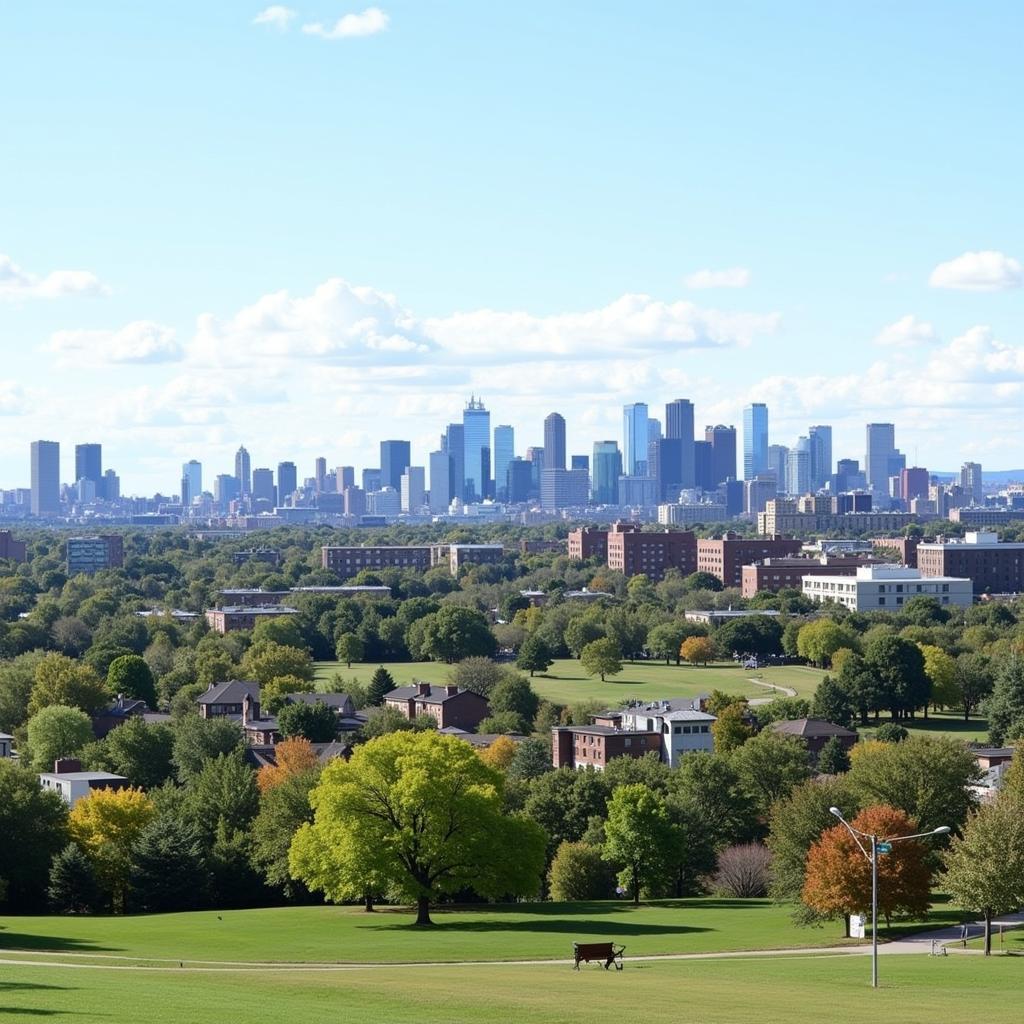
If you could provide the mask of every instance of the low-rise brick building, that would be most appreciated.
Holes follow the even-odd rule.
[[[740,587],[742,583],[742,570],[744,565],[770,558],[776,558],[799,555],[803,543],[798,539],[774,536],[753,538],[742,538],[735,534],[729,533],[720,538],[706,538],[697,541],[697,571],[709,573],[719,579],[725,587]]]
[[[589,526],[575,529],[569,532],[567,540],[568,557],[577,560],[585,560],[593,557],[603,561],[607,561],[607,551],[608,530]]]
[[[942,576],[963,577],[972,580],[973,594],[1012,594],[1024,592],[1024,543],[1000,542],[995,532],[968,532],[964,538],[940,538],[930,543],[921,543],[917,548],[917,567],[923,577],[938,577]]]
[[[323,545],[322,550],[322,567],[334,573],[342,579],[349,579],[365,569],[371,571],[387,568],[410,568],[421,571],[427,571],[432,565],[432,549],[431,545],[407,546],[379,545],[375,546],[343,546]]]
[[[557,726],[552,729],[552,763],[556,768],[565,766],[575,768],[591,767],[602,770],[612,758],[620,756],[639,758],[650,752],[661,753],[662,737],[660,730],[626,731],[607,725],[574,725],[570,726]]]
[[[817,558],[767,558],[762,561],[742,566],[742,597],[750,598],[763,591],[774,592],[784,589],[801,589],[803,577],[811,575],[854,575],[858,567],[871,563],[875,560],[841,556],[835,557],[822,556]]]
[[[399,687],[384,695],[384,706],[396,709],[409,719],[422,715],[430,715],[436,719],[439,729],[452,727],[469,731],[475,729],[483,719],[489,715],[489,704],[486,698],[476,692],[460,688],[454,685],[436,685],[416,680],[411,686]]]
[[[684,576],[695,572],[697,567],[697,540],[694,532],[663,530],[655,532],[643,531],[637,523],[615,523],[607,535],[607,563],[609,568],[630,576],[645,574],[653,581],[661,580],[669,569],[676,569]]]
[[[296,608],[278,605],[263,606],[245,607],[234,606],[217,609],[210,609],[205,612],[206,619],[211,629],[220,634],[241,630],[252,630],[257,622],[265,619],[299,614]]]

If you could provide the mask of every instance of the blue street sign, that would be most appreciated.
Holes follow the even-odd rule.
[[[892,849],[892,844],[887,842],[881,842],[877,844],[876,850],[879,854],[883,854],[890,853]]]

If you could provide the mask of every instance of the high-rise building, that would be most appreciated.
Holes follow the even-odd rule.
[[[120,480],[116,472],[112,469],[107,469],[104,473],[103,492],[104,496],[107,501],[117,501],[120,497]]]
[[[900,497],[903,501],[908,503],[916,498],[928,499],[929,493],[930,477],[927,469],[920,467],[907,467],[902,470],[901,475]]]
[[[462,423],[453,423],[448,425],[446,432],[442,439],[441,449],[449,453],[452,464],[450,480],[450,492],[449,501],[453,498],[464,499],[466,487],[465,452],[465,431]]]
[[[589,475],[590,467],[590,457],[582,454],[578,454],[570,456],[570,464],[569,468],[573,470],[586,470]]]
[[[286,504],[297,489],[297,468],[294,462],[288,461],[277,464],[277,489],[278,501],[282,506]]]
[[[235,477],[238,482],[238,493],[243,498],[251,495],[251,465],[250,456],[244,446],[240,446],[235,455]]]
[[[531,469],[531,487],[530,494],[539,498],[542,476],[545,465],[545,452],[543,447],[532,446],[526,449],[526,458],[530,465]]]
[[[894,438],[894,425],[890,423],[869,423],[866,428],[866,447],[865,472],[868,488],[877,497],[888,498],[890,494],[889,479],[900,473],[905,464],[903,457],[895,447]]]
[[[326,488],[327,468],[327,461],[325,457],[318,457],[315,461],[315,469],[314,476],[315,488],[318,494],[324,492]]]
[[[624,418],[623,449],[625,475],[645,475],[647,470],[648,448],[649,440],[648,407],[646,403],[632,403],[624,406]]]
[[[97,443],[76,444],[75,451],[75,481],[88,480],[94,484],[96,497],[105,497],[103,487],[102,454],[102,446]]]
[[[787,455],[785,491],[792,495],[805,495],[810,489],[810,445],[808,437],[800,437],[795,446],[789,449]]]
[[[612,440],[594,442],[592,465],[593,469],[591,494],[593,503],[600,505],[619,505],[619,478],[622,474],[622,458],[617,442]]]
[[[520,504],[528,501],[534,489],[533,478],[533,462],[517,457],[508,462],[507,473],[508,501],[513,504]]]
[[[972,504],[982,504],[984,499],[982,468],[981,464],[976,462],[965,462],[962,466],[960,472],[960,486],[969,497]]]
[[[744,463],[744,480],[751,480],[768,469],[768,409],[764,403],[752,403],[744,408],[744,439],[743,443]]]
[[[653,417],[648,417],[648,445],[653,442],[662,438],[663,434],[661,421]]]
[[[841,459],[837,462],[832,489],[836,494],[856,490],[862,490],[866,488],[865,474],[860,470],[859,460],[847,459]]]
[[[789,449],[783,445],[769,445],[768,460],[768,472],[774,474],[777,484],[779,494],[787,493],[786,489],[787,483],[787,462]]]
[[[447,512],[451,501],[452,475],[452,459],[449,453],[443,449],[429,453],[429,503],[430,511],[434,514],[443,514]]]
[[[494,428],[493,450],[494,482],[495,497],[498,501],[506,500],[508,488],[508,464],[514,457],[514,428],[509,425],[499,425]]]
[[[193,459],[182,465],[182,491],[181,498],[183,506],[188,507],[202,494],[202,464],[198,461]]]
[[[717,487],[728,479],[736,479],[737,473],[736,440],[736,430],[734,426],[719,425],[705,426],[705,441],[710,442],[712,447],[711,457],[713,486]]]
[[[252,481],[251,496],[254,502],[259,501],[266,501],[271,509],[276,505],[276,494],[274,483],[273,471],[269,468],[255,468],[252,473]]]
[[[713,477],[713,447],[711,441],[697,440],[693,442],[694,456],[694,471],[693,486],[704,491],[711,491],[715,489],[715,485]]]
[[[343,496],[344,512],[346,516],[358,517],[364,515],[366,511],[366,492],[360,487],[352,486],[346,488]]]
[[[386,440],[380,442],[380,458],[381,480],[382,486],[390,486],[400,495],[401,487],[401,478],[411,462],[411,442],[403,440]]]
[[[832,476],[832,427],[828,425],[814,425],[809,428],[808,436],[810,461],[809,472],[811,489],[816,490],[823,489]]]
[[[545,468],[542,473],[541,490],[541,506],[544,510],[551,511],[563,508],[581,507],[588,503],[589,477],[586,471],[549,468]]]
[[[421,510],[425,502],[425,472],[424,467],[414,466],[408,466],[402,476],[400,493],[401,511],[408,513],[414,513]]]
[[[649,446],[648,474],[656,480],[659,500],[665,502],[673,502],[677,500],[682,486],[681,473],[682,458],[681,450],[686,441],[680,438],[660,438],[651,442]]]
[[[335,472],[336,488],[338,492],[343,494],[347,488],[355,486],[355,469],[351,466],[337,466]]]
[[[31,512],[33,516],[44,516],[55,515],[60,512],[60,447],[59,442],[41,440],[32,442],[30,447],[31,461]]]
[[[364,492],[368,495],[373,492],[380,490],[382,485],[382,472],[380,468],[367,468],[362,469],[361,478],[361,486]]]
[[[215,477],[214,492],[214,498],[219,511],[223,513],[228,511],[229,504],[239,497],[239,485],[237,477],[227,474],[220,474]]]
[[[472,501],[481,500],[489,495],[491,488],[491,444],[490,415],[481,400],[472,396],[463,413],[464,452],[464,469],[466,481],[465,499]]]
[[[564,418],[558,412],[553,412],[544,419],[544,436],[545,470],[564,470],[566,466],[566,426]]]
[[[665,405],[665,437],[682,441],[680,449],[681,460],[679,476],[681,487],[690,488],[697,486],[694,444],[694,411],[692,403],[685,399],[677,399]]]

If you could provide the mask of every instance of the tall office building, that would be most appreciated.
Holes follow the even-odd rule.
[[[314,485],[317,493],[324,492],[326,488],[327,468],[327,461],[325,457],[319,457],[315,460]]]
[[[97,497],[105,497],[103,486],[102,453],[102,445],[95,443],[76,444],[75,451],[75,483],[85,480],[92,482],[95,486],[95,493]]]
[[[107,469],[103,475],[103,494],[106,501],[117,501],[120,497],[120,480],[116,472],[112,469]]]
[[[795,446],[788,450],[786,466],[786,492],[791,495],[805,495],[810,489],[810,445],[808,437],[800,437]]]
[[[401,478],[411,462],[411,442],[403,440],[386,440],[380,442],[380,465],[382,486],[388,486],[394,488],[397,494],[401,492]]]
[[[530,495],[540,497],[541,482],[543,471],[545,467],[545,453],[543,447],[537,447],[531,446],[526,449],[526,460],[529,462],[531,470],[531,480]]]
[[[661,421],[653,417],[648,417],[648,446],[652,442],[661,439],[663,434]]]
[[[288,461],[277,464],[277,488],[278,502],[283,506],[290,500],[297,488],[297,469],[294,462]]]
[[[589,475],[590,467],[590,456],[580,454],[570,456],[570,469],[575,470],[586,470]]]
[[[549,470],[566,468],[566,427],[564,418],[558,412],[553,412],[544,419],[544,435],[545,469]]]
[[[665,411],[665,437],[681,440],[680,452],[681,460],[679,473],[680,487],[687,488],[698,486],[696,468],[694,442],[694,410],[691,401],[683,399],[678,399],[666,404]]]
[[[452,458],[446,450],[442,449],[429,453],[429,503],[430,511],[434,514],[444,514],[448,510],[452,495]]]
[[[592,465],[592,485],[591,489],[592,501],[599,505],[619,505],[619,478],[622,474],[622,457],[617,442],[612,440],[594,442]]]
[[[343,494],[346,489],[355,486],[355,469],[351,466],[337,466],[335,472],[336,488],[338,492]]]
[[[446,432],[442,439],[442,450],[447,451],[451,458],[450,494],[449,501],[453,498],[463,499],[466,488],[465,449],[465,431],[462,423],[453,423],[448,425]]]
[[[787,462],[789,449],[783,445],[769,445],[768,458],[768,472],[774,474],[778,489],[778,493],[782,494],[787,493]]]
[[[249,454],[244,446],[240,446],[235,456],[235,477],[238,481],[238,492],[241,497],[248,497],[251,493],[251,463]]]
[[[252,479],[251,496],[254,502],[259,501],[265,501],[272,509],[276,504],[276,494],[274,483],[273,471],[269,468],[255,468],[252,473]]]
[[[894,441],[894,425],[890,423],[869,423],[866,428],[866,447],[865,470],[868,487],[874,494],[888,498],[890,492],[889,481],[893,457],[896,452]]]
[[[494,428],[493,448],[494,486],[496,500],[506,500],[508,491],[508,464],[514,457],[514,428],[509,425],[499,425]]]
[[[526,459],[517,457],[512,459],[508,466],[507,472],[508,488],[508,502],[515,504],[526,503],[534,489],[533,478],[533,464]]]
[[[59,442],[41,440],[32,442],[30,447],[31,463],[31,512],[33,516],[44,516],[55,515],[60,512],[60,449]]]
[[[182,491],[181,498],[183,506],[187,508],[202,494],[202,464],[198,461],[193,459],[182,465]]]
[[[364,467],[361,473],[361,489],[368,495],[381,489],[382,485],[382,473],[381,469],[377,468]]]
[[[768,409],[765,403],[752,403],[744,408],[744,438],[743,443],[744,465],[744,480],[751,480],[768,469]]]
[[[808,438],[810,463],[809,468],[810,486],[812,490],[818,490],[826,486],[832,475],[832,427],[827,425],[814,425],[809,428]]]
[[[227,474],[220,474],[215,477],[214,490],[214,496],[219,512],[224,513],[228,511],[229,504],[239,497],[239,483],[237,477]]]
[[[736,479],[737,473],[736,438],[736,430],[734,426],[719,425],[705,427],[705,441],[710,442],[712,447],[711,456],[711,467],[713,486],[717,487],[727,479]]]
[[[489,495],[491,482],[491,446],[490,415],[481,400],[472,396],[463,413],[464,455],[464,469],[466,481],[465,499],[472,501],[482,500]]]
[[[649,444],[648,474],[655,479],[659,498],[663,502],[674,502],[678,500],[682,485],[681,481],[682,447],[685,442],[679,438],[658,438]]]
[[[420,511],[425,502],[425,472],[424,467],[414,466],[408,466],[402,476],[400,493],[401,511],[408,513],[415,513]]]
[[[694,477],[693,486],[704,491],[710,491],[715,489],[713,466],[713,447],[711,441],[697,440],[694,443]]]
[[[647,466],[649,437],[648,410],[647,403],[632,403],[624,406],[623,456],[625,475],[646,475]]]
[[[972,504],[982,504],[984,499],[982,469],[981,464],[976,462],[965,462],[962,466],[960,472],[960,486]]]

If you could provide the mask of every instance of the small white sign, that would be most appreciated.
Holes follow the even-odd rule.
[[[864,938],[866,930],[866,918],[862,915],[850,915],[850,937],[855,938]]]

